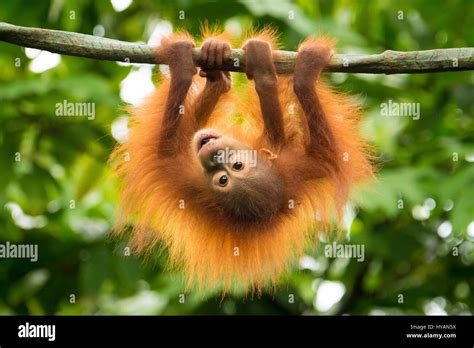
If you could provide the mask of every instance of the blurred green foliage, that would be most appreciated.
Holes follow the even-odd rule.
[[[247,298],[189,293],[182,303],[183,282],[179,275],[163,269],[164,260],[153,256],[145,263],[142,258],[122,256],[127,242],[107,239],[113,220],[117,202],[116,186],[106,162],[115,142],[110,132],[112,122],[121,115],[120,84],[133,68],[113,63],[63,56],[59,65],[40,74],[31,72],[24,48],[0,42],[0,242],[39,244],[39,260],[0,259],[0,314],[307,314],[330,313],[375,314],[472,313],[474,306],[474,73],[468,72],[387,76],[373,76],[361,74],[333,74],[329,77],[338,89],[358,95],[365,111],[361,131],[376,147],[381,160],[378,182],[369,191],[359,190],[354,197],[350,242],[365,245],[365,261],[325,258],[324,243],[309,251],[302,268],[287,276],[274,294]],[[160,21],[168,21],[197,35],[202,22],[243,29],[270,24],[279,30],[283,47],[292,51],[307,35],[326,33],[338,39],[338,50],[342,53],[379,53],[385,49],[408,50],[474,46],[474,3],[468,0],[438,1],[303,1],[270,0],[260,1],[135,1],[123,12],[116,12],[109,1],[78,0],[72,1],[51,0],[47,1],[4,1],[0,3],[0,20],[18,25],[65,30],[91,34],[98,23],[104,27],[106,37],[129,41],[147,41],[154,25]],[[55,104],[64,100],[96,103],[96,119],[55,117]],[[421,119],[416,121],[408,117],[380,117],[380,104],[388,101],[421,103]],[[345,296],[325,313],[317,304],[317,295],[324,284],[343,284]],[[179,11],[184,11],[185,19],[179,19]]]

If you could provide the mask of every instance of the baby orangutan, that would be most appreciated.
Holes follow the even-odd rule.
[[[144,104],[131,110],[132,116],[128,143],[117,146],[113,156],[119,163],[116,170],[122,179],[120,232],[129,220],[133,225],[131,243],[138,252],[150,252],[159,241],[169,253],[170,265],[178,268],[186,275],[188,288],[196,284],[200,288],[210,289],[219,288],[223,293],[236,289],[255,292],[275,285],[277,280],[304,252],[305,245],[320,233],[327,233],[333,228],[332,220],[341,221],[343,208],[354,182],[372,176],[372,170],[366,148],[357,130],[358,106],[346,96],[332,92],[320,82],[320,75],[333,54],[332,43],[324,38],[307,40],[300,46],[293,75],[277,76],[272,58],[272,49],[276,48],[274,36],[267,30],[246,41],[243,47],[245,54],[245,71],[249,82],[231,91],[231,73],[214,69],[230,58],[231,47],[224,35],[214,35],[202,44],[199,78],[192,57],[193,41],[185,33],[164,38],[155,53],[169,64],[171,79],[164,81]]]

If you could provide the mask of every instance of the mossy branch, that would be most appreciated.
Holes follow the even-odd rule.
[[[6,42],[21,46],[39,49],[61,54],[95,59],[136,63],[163,64],[163,60],[155,56],[151,47],[143,43],[131,43],[127,42],[71,32],[17,26],[0,22],[0,41]],[[474,70],[474,48],[468,47],[466,48],[455,48],[405,52],[388,50],[380,54],[373,55],[353,54],[336,54],[331,60],[327,68],[330,72],[366,73],[381,74],[418,73],[440,72]],[[294,68],[297,52],[275,50],[273,54],[276,69],[279,74],[291,73]],[[245,68],[245,55],[241,49],[233,49],[231,57],[220,69],[230,71],[243,72]],[[193,57],[196,63],[200,55],[200,49],[196,47],[193,51]]]

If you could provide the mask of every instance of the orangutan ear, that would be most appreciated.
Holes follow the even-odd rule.
[[[278,156],[270,150],[265,148],[261,148],[259,151],[260,155],[261,156],[268,161],[270,165],[274,164],[271,162],[276,159]]]

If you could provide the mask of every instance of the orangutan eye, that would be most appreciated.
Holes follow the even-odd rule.
[[[228,181],[228,179],[227,175],[222,175],[219,179],[219,185],[223,187],[227,185]]]
[[[234,163],[232,168],[237,171],[241,170],[243,167],[244,166],[242,162],[240,161],[238,161]]]

